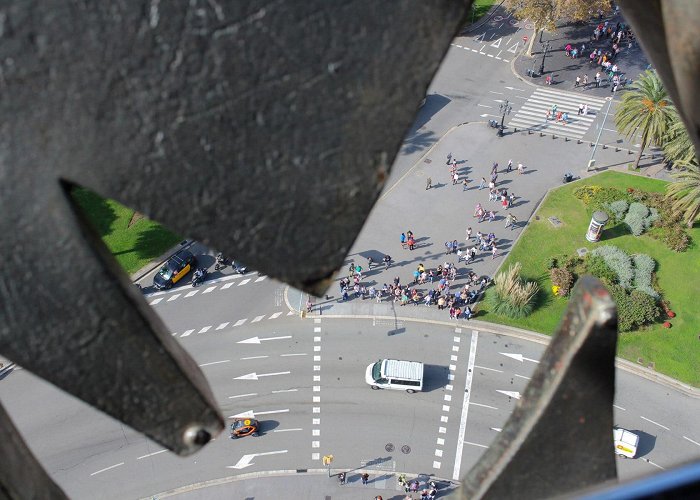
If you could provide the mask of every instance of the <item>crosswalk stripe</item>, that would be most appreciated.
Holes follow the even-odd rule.
[[[202,293],[205,294],[209,293],[216,289],[216,286],[211,286],[204,290]]]
[[[240,326],[244,324],[247,320],[247,317],[246,319],[242,319],[237,321],[234,325],[234,327]]]
[[[232,282],[231,282],[224,284],[222,287],[222,289],[226,289],[230,287],[235,283]]]
[[[225,328],[229,323],[230,322],[223,322],[225,323],[221,323],[216,329],[217,330],[221,330]]]
[[[261,281],[265,279],[266,279],[267,276],[261,276],[257,278],[254,282],[256,283]]]
[[[198,293],[199,291],[200,290],[195,290],[186,294],[185,297],[186,298],[190,297]]]
[[[571,92],[560,90],[547,89],[543,88],[539,88],[535,90],[534,94],[543,97],[547,97],[578,102],[588,103],[590,107],[598,106],[596,109],[600,109],[607,101],[603,98],[588,96],[584,94],[576,92]]]
[[[171,301],[175,300],[180,297],[181,294],[175,294],[169,298],[168,299],[167,301]]]
[[[163,297],[162,297],[155,299],[148,304],[150,305],[155,305],[162,301],[163,299]]]
[[[287,316],[293,315],[296,313],[293,311],[289,311],[287,314]]]
[[[194,332],[194,329],[189,329],[191,330],[186,330],[180,337],[180,338],[189,336],[190,335]]]
[[[200,329],[198,333],[205,333],[213,326],[209,325],[211,326],[206,326]]]
[[[279,317],[282,313],[283,312],[277,312],[270,315],[269,319],[275,319]]]
[[[251,279],[245,279],[238,283],[238,286],[241,286],[246,284],[251,281],[249,280]]]
[[[175,332],[171,333],[171,336],[173,336],[177,335],[178,332]]]
[[[254,318],[251,322],[251,323],[256,322],[258,322],[262,320],[265,316],[266,315],[262,315]]]

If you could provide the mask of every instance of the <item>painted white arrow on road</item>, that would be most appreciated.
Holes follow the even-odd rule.
[[[509,397],[514,398],[519,400],[521,397],[520,393],[515,391],[511,391],[497,390],[497,392],[501,393]]]
[[[261,374],[258,374],[254,372],[237,377],[234,378],[234,380],[257,380],[262,377],[291,374],[290,370],[283,372],[277,372]]]
[[[228,418],[256,418],[256,416],[263,415],[282,413],[286,413],[290,411],[289,409],[282,409],[280,410],[271,410],[267,411],[255,412],[251,410],[234,415],[233,415]]]
[[[526,361],[534,362],[535,363],[539,364],[539,361],[537,360],[525,357],[522,354],[506,353],[501,352],[500,354],[511,358],[521,362]]]
[[[524,92],[525,90],[526,89],[521,89],[508,86],[505,87],[505,88],[510,90],[514,90]]]
[[[281,336],[264,338],[260,338],[256,336],[251,338],[250,338],[239,341],[236,343],[253,344],[259,344],[263,341],[286,339],[292,338],[292,336]]]
[[[254,465],[251,461],[255,457],[271,455],[287,453],[288,450],[279,450],[277,451],[266,452],[244,455],[234,466],[227,466],[227,468],[242,469]]]

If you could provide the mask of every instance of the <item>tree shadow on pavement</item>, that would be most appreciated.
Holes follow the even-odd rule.
[[[426,149],[437,141],[437,136],[431,131],[425,131],[407,136],[399,153],[401,155],[409,155]]]

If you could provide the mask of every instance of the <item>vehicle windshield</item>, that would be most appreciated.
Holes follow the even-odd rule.
[[[380,379],[381,377],[381,361],[377,361],[373,366],[372,371],[372,377],[375,381]]]
[[[173,274],[173,270],[169,268],[167,264],[161,268],[159,272],[159,275],[166,280],[167,280],[171,279]]]

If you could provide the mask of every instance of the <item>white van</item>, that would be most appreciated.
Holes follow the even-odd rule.
[[[381,389],[385,389],[404,390],[409,393],[414,393],[422,390],[423,384],[424,365],[420,362],[384,359],[371,364],[367,367],[365,377],[366,381],[374,390]]]
[[[638,435],[626,429],[615,427],[613,430],[615,453],[619,456],[626,458],[632,458],[636,455],[639,439]]]

